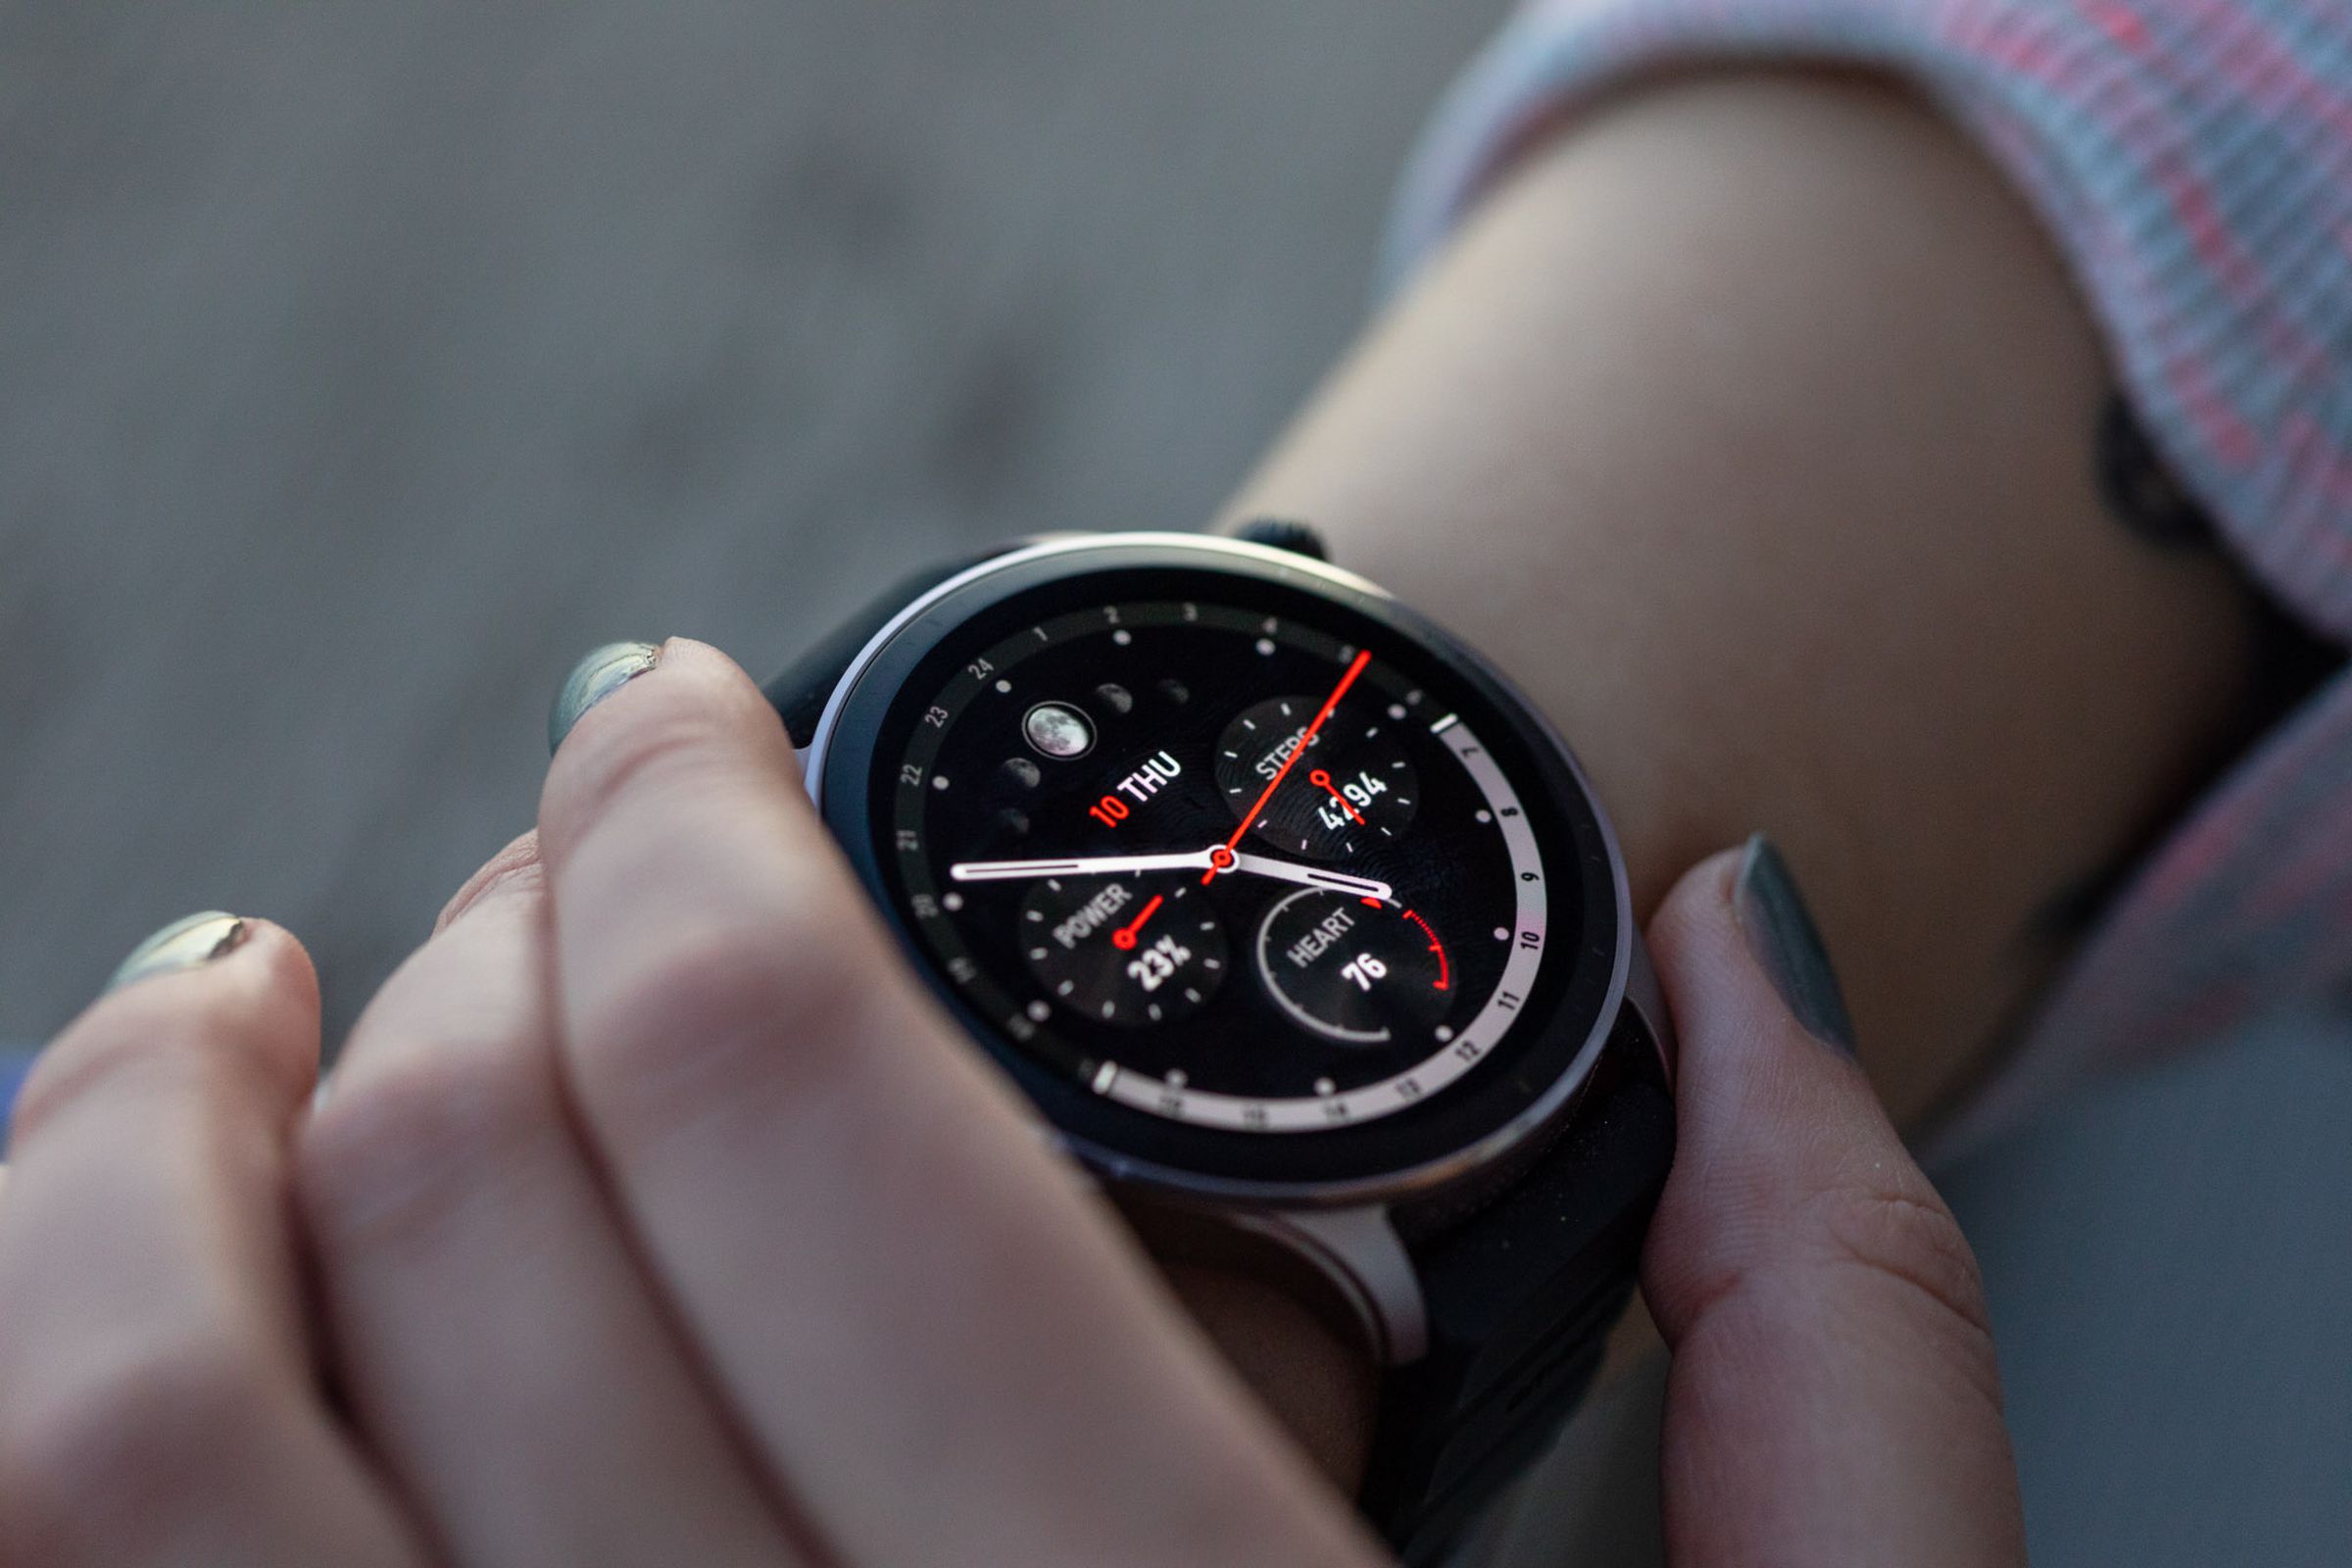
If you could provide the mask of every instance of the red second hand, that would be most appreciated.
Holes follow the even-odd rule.
[[[1321,726],[1329,717],[1342,698],[1368,663],[1371,656],[1368,650],[1359,651],[1275,775],[1219,852],[1212,852],[1212,863],[1201,879],[1202,886],[1211,883],[1219,872],[1232,864],[1236,848],[1298,760],[1306,750]]]
[[[1121,951],[1130,951],[1138,945],[1140,928],[1148,921],[1163,902],[1162,897],[1155,895],[1147,904],[1134,920],[1114,931],[1111,937],[1113,947]]]

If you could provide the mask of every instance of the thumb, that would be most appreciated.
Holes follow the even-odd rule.
[[[1650,943],[1679,1031],[1677,1159],[1645,1248],[1642,1284],[1672,1352],[1663,1457],[1667,1539],[1677,1568],[1758,1563],[1956,1565],[2023,1564],[2022,1514],[1981,1285],[1973,1256],[1951,1214],[1903,1147],[1851,1054],[1850,1027],[1819,938],[1781,856],[1759,835],[1744,852],[1712,858],[1684,877],[1651,923]]]

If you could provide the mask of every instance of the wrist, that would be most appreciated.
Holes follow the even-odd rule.
[[[1237,512],[1313,517],[1328,530],[1335,557],[1461,629],[1498,660],[1564,730],[1612,811],[1644,911],[1687,865],[1761,827],[1780,843],[1810,889],[1848,986],[1865,1060],[1897,1117],[1916,1123],[1974,1078],[1992,1041],[2063,956],[2040,912],[2139,842],[2208,761],[2243,688],[2247,662],[2239,586],[2221,562],[2163,551],[2124,530],[2100,505],[2092,447],[2108,381],[2096,334],[2031,215],[1959,134],[1900,93],[1850,77],[1763,74],[1684,80],[1629,96],[1525,159],[1244,489]]]

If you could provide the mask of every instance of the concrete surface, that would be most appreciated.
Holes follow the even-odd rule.
[[[1357,325],[1378,220],[1395,171],[1432,98],[1504,9],[1388,0],[1205,0],[1180,7],[905,3],[210,6],[31,0],[0,10],[0,1040],[39,1040],[67,1017],[149,928],[212,906],[280,918],[313,945],[340,1027],[470,868],[528,821],[544,759],[543,705],[575,655],[612,637],[699,634],[765,669],[913,558],[1044,525],[1190,526],[1203,517]]]

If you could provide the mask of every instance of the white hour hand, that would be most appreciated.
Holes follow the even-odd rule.
[[[1246,853],[1235,855],[1231,871],[1297,883],[1387,902],[1393,900],[1393,888],[1384,882]]]

